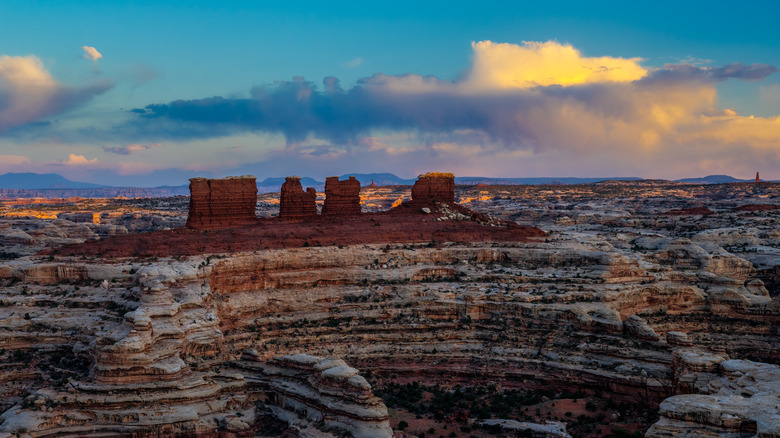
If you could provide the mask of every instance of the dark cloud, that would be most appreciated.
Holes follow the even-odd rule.
[[[718,82],[733,79],[752,81],[763,80],[768,76],[778,71],[776,66],[765,64],[754,64],[746,65],[739,63],[735,63],[720,67],[700,67],[690,64],[668,64],[662,69],[655,72],[645,79],[645,81],[662,80],[693,80],[714,81]]]
[[[154,146],[159,148],[160,144],[144,145],[146,144],[129,144],[129,145],[118,147],[109,147],[103,146],[102,149],[106,152],[112,153],[120,155],[130,155],[136,152],[147,150]]]
[[[778,71],[777,67],[766,64],[758,64],[744,65],[740,63],[734,63],[729,65],[708,70],[710,76],[713,80],[722,81],[730,78],[750,81],[763,80],[768,76]]]

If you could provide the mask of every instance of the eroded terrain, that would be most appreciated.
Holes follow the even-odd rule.
[[[176,230],[187,220],[186,199],[118,200],[3,206],[0,233],[4,259],[0,264],[0,360],[0,436],[387,436],[627,436],[635,432],[654,437],[689,436],[780,437],[780,187],[776,184],[685,185],[656,182],[623,182],[576,186],[456,187],[456,202],[476,212],[542,230],[547,234],[513,239],[492,231],[474,238],[486,224],[450,208],[421,213],[380,239],[362,238],[351,219],[296,223],[252,234],[243,229],[201,232]],[[361,190],[363,211],[384,211],[410,198],[410,187],[380,187]],[[279,214],[278,195],[259,195],[258,216]],[[378,234],[402,220],[387,214],[374,217]],[[462,236],[444,233],[430,225],[472,231]]]

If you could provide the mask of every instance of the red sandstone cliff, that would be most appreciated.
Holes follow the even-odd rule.
[[[299,177],[296,176],[286,177],[285,183],[282,185],[280,199],[280,210],[279,217],[283,219],[296,220],[314,217],[317,215],[316,202],[316,189],[308,188],[304,193]]]
[[[189,212],[186,227],[202,230],[229,228],[255,224],[257,220],[255,213],[255,208],[257,201],[257,193],[256,180],[254,176],[243,176],[218,179],[194,178],[190,179],[190,197]]]
[[[340,181],[338,177],[327,177],[325,185],[325,200],[322,212],[323,215],[336,216],[357,215],[361,213],[360,198],[360,182],[356,180],[354,176],[350,176],[348,180]]]
[[[431,204],[436,201],[450,204],[454,202],[454,175],[451,173],[445,173],[431,172],[419,176],[412,188],[412,203],[422,205]]]

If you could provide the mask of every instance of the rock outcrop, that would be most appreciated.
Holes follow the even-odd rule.
[[[394,435],[389,423],[388,410],[382,400],[373,394],[370,385],[358,370],[347,365],[343,360],[335,358],[324,358],[301,353],[262,361],[255,350],[248,350],[242,356],[242,360],[236,364],[243,372],[251,392],[257,393],[260,406],[271,410],[275,417],[286,420],[291,427],[306,427],[308,422],[323,424],[325,428],[347,430],[351,436],[370,438],[389,438]]]
[[[322,215],[333,216],[342,216],[357,215],[361,213],[360,198],[360,182],[354,176],[350,176],[348,180],[341,181],[335,176],[326,178],[325,189],[325,199],[322,211]]]
[[[200,230],[220,229],[238,227],[255,224],[257,220],[255,213],[257,198],[256,178],[252,176],[243,176],[218,179],[194,178],[190,179],[190,200],[187,227]]]
[[[450,173],[445,173],[431,172],[419,176],[412,188],[411,195],[413,204],[418,205],[430,205],[436,202],[446,203],[450,204],[454,202],[454,174]]]
[[[780,437],[780,404],[777,397],[780,392],[780,369],[777,365],[741,360],[727,360],[722,357],[693,350],[675,353],[675,363],[680,364],[674,380],[683,380],[692,385],[683,385],[683,389],[694,393],[673,396],[660,403],[660,420],[649,429],[646,436],[650,438],[715,436],[738,437]]]
[[[295,176],[287,177],[281,188],[279,217],[286,220],[299,220],[311,218],[317,216],[316,199],[316,189],[310,187],[304,192],[299,177]]]

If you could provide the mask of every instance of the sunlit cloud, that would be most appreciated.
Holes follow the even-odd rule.
[[[463,85],[468,88],[479,90],[525,88],[554,85],[567,86],[597,83],[624,83],[638,80],[648,75],[648,70],[640,65],[642,58],[590,57],[584,56],[572,46],[554,41],[542,42],[524,42],[520,45],[487,41],[473,42],[474,60],[468,79]]]
[[[105,82],[81,88],[73,88],[60,84],[44,67],[40,59],[34,56],[10,56],[2,55],[0,59],[0,134],[6,133],[11,128],[43,119],[50,116],[58,114],[87,102],[93,97],[104,92],[110,88],[111,84]]]
[[[83,46],[80,48],[84,51],[83,57],[90,60],[95,61],[99,59],[103,58],[103,56],[98,50],[93,47],[89,46]]]
[[[463,78],[456,81],[414,74],[390,75],[379,73],[360,80],[355,88],[343,89],[336,78],[325,78],[322,88],[301,78],[252,89],[250,98],[235,99],[219,97],[151,105],[134,111],[138,116],[127,129],[162,134],[182,140],[244,132],[282,134],[287,142],[286,159],[316,160],[357,157],[368,160],[366,153],[416,164],[461,161],[473,167],[518,169],[518,161],[593,171],[622,168],[627,173],[671,176],[672,171],[687,175],[691,166],[707,166],[711,169],[746,169],[759,166],[780,166],[777,144],[780,140],[780,124],[777,117],[749,117],[718,106],[717,83],[728,80],[759,81],[778,71],[774,65],[735,63],[723,66],[687,63],[651,68],[642,65],[642,58],[588,57],[572,46],[553,41],[506,44],[485,41],[473,43],[474,62]],[[407,133],[413,141],[379,139],[377,132]]]
[[[97,158],[92,159],[88,159],[83,155],[79,155],[70,153],[68,159],[62,161],[62,164],[70,166],[78,166],[93,165],[99,162]]]
[[[21,166],[31,164],[31,160],[27,156],[13,155],[0,155],[0,172],[4,173],[18,171],[18,166]]]
[[[98,50],[93,47],[89,46],[82,46],[81,48],[83,51],[83,58],[93,61],[93,69],[95,73],[99,73],[98,60],[104,57]]]

